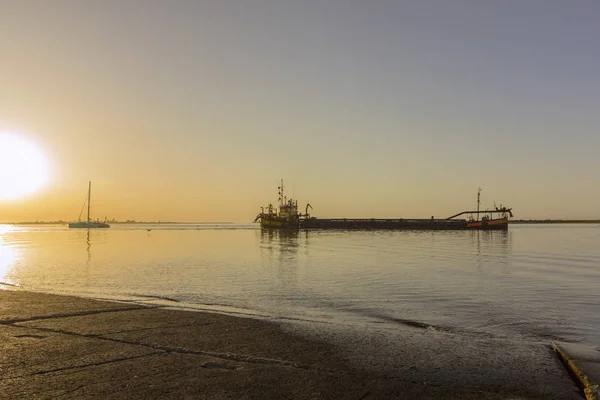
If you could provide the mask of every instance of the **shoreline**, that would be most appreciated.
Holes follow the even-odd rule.
[[[20,290],[0,291],[0,334],[3,338],[0,353],[0,366],[4,372],[0,385],[8,397],[17,398],[63,396],[70,398],[179,398],[183,397],[226,398],[433,398],[499,399],[516,396],[523,399],[579,399],[582,395],[547,343],[529,343],[500,339],[468,337],[413,327],[400,327],[394,330],[340,326],[324,332],[306,323],[296,324],[227,315],[216,312],[175,310],[167,307],[33,292]]]

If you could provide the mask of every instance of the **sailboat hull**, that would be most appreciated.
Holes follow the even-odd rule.
[[[100,222],[77,222],[73,223],[69,223],[69,228],[99,228],[110,228],[110,225],[106,223]]]

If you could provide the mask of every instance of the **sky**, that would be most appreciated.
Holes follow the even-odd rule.
[[[482,208],[502,204],[513,208],[516,218],[600,218],[600,131],[600,2],[593,0],[418,1],[286,0],[193,1],[131,0],[0,0],[0,131],[33,142],[46,157],[48,183],[18,199],[0,199],[0,221],[77,219],[87,192],[87,181],[92,180],[92,217],[145,220],[250,222],[268,202],[276,203],[278,181],[283,178],[287,195],[298,199],[301,209],[309,201],[317,217],[445,217],[476,206],[477,188],[482,187]]]

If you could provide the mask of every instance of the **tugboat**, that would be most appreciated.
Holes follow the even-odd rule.
[[[466,211],[449,218],[453,218],[465,214],[470,214],[470,218],[467,222],[466,229],[500,230],[508,230],[509,216],[513,217],[512,209],[508,209],[502,206],[498,207],[495,206],[495,210],[490,210],[480,211],[480,196],[482,189],[478,188],[477,207],[477,211]],[[500,218],[493,218],[494,214],[498,214]],[[484,214],[480,221],[479,219],[479,214]],[[473,214],[477,215],[474,219]]]
[[[306,208],[307,213],[304,215],[298,212],[298,202],[292,199],[288,200],[284,193],[283,178],[279,187],[278,185],[278,195],[279,207],[275,207],[271,204],[267,205],[265,213],[265,207],[261,207],[261,212],[255,218],[254,222],[260,221],[261,228],[286,228],[299,229],[302,217],[308,216],[308,207],[312,208],[309,203]]]
[[[468,221],[466,229],[472,229],[493,230],[504,230],[508,229],[508,217],[498,218],[494,219],[487,216],[483,216],[480,221]]]

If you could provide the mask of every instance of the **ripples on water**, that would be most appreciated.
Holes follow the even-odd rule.
[[[328,231],[294,232],[262,231],[254,225],[117,225],[107,230],[70,230],[63,226],[0,226],[0,279],[6,286],[57,293],[124,299],[202,309],[213,309],[272,318],[291,318],[342,324],[370,324],[388,330],[400,325],[481,335],[538,339],[557,339],[600,343],[600,227],[593,225],[512,225],[508,232],[451,231],[368,231],[352,232]]]

